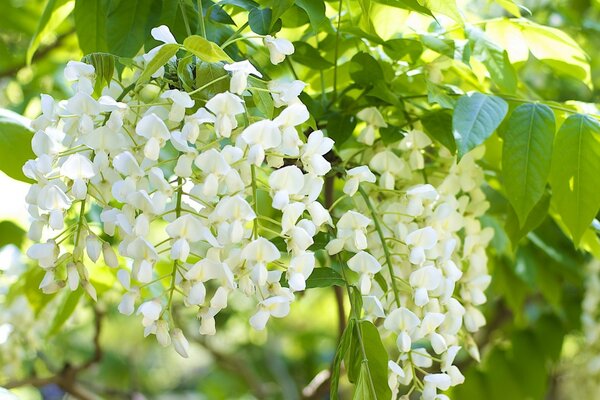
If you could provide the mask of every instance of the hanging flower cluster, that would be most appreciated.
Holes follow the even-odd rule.
[[[154,38],[165,43],[134,60],[137,68],[125,82],[111,81],[99,97],[94,95],[97,70],[85,63],[69,62],[64,75],[73,84],[74,96],[61,102],[42,95],[42,115],[31,124],[36,131],[31,144],[37,159],[28,161],[22,170],[34,181],[27,198],[32,221],[29,238],[35,242],[27,252],[46,272],[39,289],[50,294],[66,286],[73,291],[81,287],[95,300],[97,295],[86,268],[87,259],[113,267],[125,293],[118,307],[121,314],[140,314],[146,335],[154,334],[158,342],[187,358],[189,345],[171,310],[175,300],[198,312],[200,335],[215,334],[215,316],[227,307],[230,296],[236,291],[256,300],[256,311],[248,323],[257,330],[264,329],[269,319],[287,316],[296,292],[306,290],[306,282],[316,266],[316,235],[330,235],[325,251],[343,262],[363,297],[364,318],[380,321],[381,336],[395,338],[397,357],[389,362],[390,386],[396,394],[402,385],[422,393],[425,400],[444,399],[438,392],[460,383],[465,379],[453,362],[461,346],[478,359],[477,349],[470,335],[486,323],[478,307],[486,301],[484,291],[489,283],[485,250],[493,231],[482,228],[478,219],[489,206],[480,188],[484,175],[476,163],[483,150],[473,151],[458,162],[447,150],[435,148],[424,133],[413,129],[395,143],[384,146],[377,139],[379,129],[388,126],[377,108],[365,108],[357,114],[365,124],[357,139],[368,146],[341,161],[346,168],[343,195],[333,206],[333,216],[320,200],[325,178],[337,174],[326,157],[335,143],[318,130],[309,130],[309,111],[298,98],[306,85],[300,81],[262,81],[262,74],[248,61],[215,64],[224,74],[200,88],[187,92],[172,84],[169,64],[156,70],[148,84],[136,83],[141,72],[165,46],[178,43],[165,26],[153,29]],[[295,50],[290,42],[266,35],[264,42],[275,65]],[[272,117],[256,105],[252,94],[259,91],[271,96],[275,110]],[[228,87],[201,98],[197,93],[228,78]],[[435,155],[435,167],[425,157]],[[355,162],[357,155],[368,162]]]
[[[142,89],[122,92],[114,81],[97,100],[93,96],[95,73],[93,65],[70,61],[64,75],[73,82],[74,96],[58,103],[48,96],[42,96],[43,113],[33,124],[36,131],[31,145],[37,157],[24,165],[25,174],[36,181],[26,198],[33,221],[28,236],[35,241],[27,253],[47,272],[39,287],[48,294],[66,286],[75,291],[81,285],[94,300],[97,294],[88,277],[84,256],[95,262],[102,256],[107,265],[118,269],[117,276],[126,291],[118,309],[124,314],[141,314],[146,336],[154,333],[162,346],[172,344],[181,355],[187,356],[187,341],[170,314],[174,295],[181,296],[187,306],[197,308],[201,334],[215,334],[215,316],[224,309],[233,290],[257,298],[257,312],[249,321],[254,328],[263,330],[269,318],[287,316],[296,291],[302,290],[316,263],[312,247],[314,237],[330,220],[329,213],[319,201],[324,176],[332,167],[323,156],[332,149],[333,141],[316,130],[305,139],[299,128],[310,118],[306,107],[297,99],[304,86],[303,82],[269,82],[278,116],[270,120],[248,105],[248,75],[262,76],[247,60],[221,66],[231,74],[230,88],[200,104],[184,91],[160,86],[160,79],[148,84],[160,90],[160,94],[149,102],[143,100]],[[289,42],[266,37],[274,63],[294,49]],[[259,215],[260,194],[271,197],[275,218]],[[166,43],[176,43],[165,27],[153,29],[153,37]],[[95,229],[85,215],[97,206],[102,229]],[[161,276],[157,265],[167,257],[172,264],[167,274]],[[155,48],[138,60],[147,64],[157,52]],[[111,243],[116,243],[119,254],[127,259],[127,267],[120,263]],[[289,287],[281,286],[282,274]],[[163,67],[154,77],[166,74]],[[159,238],[152,237],[156,231],[162,232]],[[64,246],[71,239],[73,247]]]
[[[352,200],[352,209],[340,215],[333,215],[338,235],[326,246],[331,255],[346,251],[348,267],[357,273],[357,284],[363,296],[365,318],[383,319],[380,329],[383,336],[392,336],[396,342],[398,358],[389,361],[389,384],[396,398],[401,386],[406,386],[405,392],[421,391],[423,400],[446,399],[445,395],[437,393],[464,382],[464,376],[453,363],[461,347],[465,347],[472,357],[479,359],[478,349],[471,335],[486,323],[478,307],[486,301],[485,290],[492,279],[487,271],[486,247],[494,234],[492,228],[483,228],[478,219],[490,207],[480,187],[484,178],[482,169],[474,162],[483,155],[483,148],[476,149],[458,161],[443,147],[436,152],[429,137],[421,131],[412,130],[396,143],[384,145],[377,143],[360,151],[363,160],[368,160],[368,167],[360,165],[347,170],[344,191]],[[373,144],[377,129],[387,125],[377,108],[362,109],[358,116],[366,125],[357,140]],[[434,155],[435,166],[425,161],[425,155]],[[384,279],[373,279],[379,273]]]

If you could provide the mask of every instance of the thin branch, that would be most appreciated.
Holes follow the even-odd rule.
[[[45,57],[49,53],[53,50],[61,46],[68,37],[76,31],[73,29],[69,31],[58,36],[55,41],[51,44],[41,49],[33,55],[32,63],[41,59]],[[27,66],[24,60],[23,62],[12,67],[6,70],[0,71],[0,78],[13,77],[23,68]]]

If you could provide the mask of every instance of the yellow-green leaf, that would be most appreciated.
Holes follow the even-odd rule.
[[[172,43],[163,45],[156,54],[147,64],[144,70],[140,76],[138,80],[138,85],[150,79],[152,75],[168,62],[177,52],[181,47],[177,44]]]
[[[26,54],[26,60],[28,64],[30,64],[34,54],[38,48],[44,36],[55,29],[69,16],[73,9],[75,4],[74,0],[48,0],[39,22],[35,33],[32,38]]]
[[[207,40],[202,37],[197,35],[193,35],[185,39],[183,43],[184,48],[203,61],[211,63],[222,61],[232,62],[231,58],[215,43]]]

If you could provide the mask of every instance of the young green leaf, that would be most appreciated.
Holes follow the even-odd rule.
[[[161,67],[165,65],[177,52],[180,48],[180,44],[176,44],[167,44],[163,45],[152,59],[147,64],[144,70],[138,79],[137,86],[145,82],[150,79],[153,74]]]
[[[365,352],[368,360],[368,370],[372,381],[374,385],[375,394],[375,398],[379,400],[384,400],[391,399],[391,392],[388,385],[388,354],[383,344],[378,330],[372,322],[364,320],[359,322],[359,328],[361,329],[362,339],[365,348]]]
[[[324,267],[320,268],[315,268],[312,273],[306,281],[306,289],[319,287],[321,288],[325,287],[338,286],[342,287],[345,286],[345,282],[342,276],[332,268],[327,268]]]
[[[360,372],[356,384],[355,391],[353,396],[353,400],[377,400],[377,396],[375,392],[374,383],[370,380],[368,364],[365,362],[360,363]]]
[[[474,27],[468,27],[466,31],[467,36],[474,46],[473,55],[483,63],[490,74],[491,80],[502,89],[508,93],[512,93],[516,90],[517,84],[517,75],[515,70],[511,64],[506,51],[490,40],[488,38],[482,30]]]
[[[185,39],[183,43],[184,48],[189,51],[201,60],[209,63],[213,63],[221,61],[232,61],[230,57],[215,43],[207,40],[200,36],[196,35],[192,35]]]
[[[461,158],[472,149],[481,144],[493,133],[503,120],[508,110],[508,104],[502,99],[498,97],[475,92],[471,94],[463,96],[458,100],[454,111],[452,123],[453,135],[456,141],[458,152],[458,157]]]
[[[116,56],[106,53],[92,53],[82,57],[82,62],[92,65],[95,70],[96,76],[94,88],[94,92],[100,96],[102,88],[106,85],[109,85],[113,77],[115,70],[115,66]]]
[[[439,13],[447,16],[451,18],[457,22],[462,22],[463,19],[458,8],[455,0],[418,0],[420,4],[432,11],[434,14]]]
[[[48,0],[42,14],[36,30],[32,38],[26,54],[26,60],[28,64],[30,64],[34,54],[38,48],[41,41],[44,36],[55,29],[69,16],[73,9],[75,2],[72,0]]]
[[[81,297],[82,297],[83,291],[80,287],[76,291],[70,292],[63,297],[62,301],[59,305],[55,315],[52,321],[49,329],[47,333],[48,337],[55,335],[74,312]]]
[[[26,182],[31,182],[22,172],[22,166],[28,160],[36,157],[31,149],[31,142],[33,134],[29,128],[22,124],[19,120],[11,118],[9,115],[0,114],[0,170],[12,178]]]
[[[570,232],[575,244],[579,243],[582,236],[596,215],[600,207],[600,150],[600,123],[590,117],[579,114],[575,114],[566,119],[558,131],[554,145],[559,151],[555,151],[553,155],[550,176],[553,200],[557,211]]]
[[[456,143],[452,131],[452,114],[447,110],[438,110],[427,114],[420,119],[423,126],[425,133],[433,139],[437,141],[449,150],[453,155],[456,151]]]
[[[332,365],[332,371],[330,389],[330,396],[331,400],[338,400],[338,391],[341,363],[348,351],[353,337],[356,324],[356,319],[350,318],[338,344]]]
[[[502,165],[502,174],[509,201],[517,214],[521,226],[524,225],[530,212],[539,201],[543,195],[550,170],[554,135],[556,129],[554,114],[548,106],[542,104],[534,103],[520,105],[511,114],[507,124],[504,139]]]
[[[266,8],[262,9],[258,8],[255,8],[249,11],[248,18],[248,22],[249,26],[254,33],[261,35],[266,35],[270,33],[271,27],[273,22],[272,17],[273,12],[270,8]]]

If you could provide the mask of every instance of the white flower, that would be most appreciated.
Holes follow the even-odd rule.
[[[173,44],[177,43],[175,38],[166,25],[162,25],[151,29],[151,34],[154,39],[161,42],[168,44]]]
[[[432,227],[426,227],[424,228],[415,230],[406,236],[406,243],[411,249],[409,259],[413,264],[420,265],[425,261],[426,257],[425,251],[433,248],[437,243],[437,233]]]
[[[418,269],[411,273],[409,282],[412,287],[415,288],[415,305],[420,307],[423,306],[429,302],[428,292],[437,289],[442,281],[442,274],[439,269],[432,265],[428,265]]]
[[[375,138],[375,133],[379,128],[384,127],[388,127],[382,116],[380,112],[374,107],[367,107],[369,108],[362,109],[357,115],[358,118],[366,122],[366,126],[360,133],[357,141],[364,143],[368,145],[373,145]]]
[[[360,290],[363,295],[369,294],[371,286],[371,280],[374,275],[381,270],[381,264],[370,254],[364,251],[360,251],[348,260],[347,264],[350,269],[360,274],[359,283]]]
[[[261,120],[250,125],[241,133],[240,138],[246,144],[251,147],[248,153],[248,162],[260,166],[264,160],[265,156],[265,150],[274,148],[280,145],[282,141],[282,134],[278,126],[274,121],[266,120]]]
[[[301,254],[294,257],[290,260],[290,264],[287,271],[287,277],[290,289],[294,291],[298,291],[305,290],[306,286],[306,279],[310,276],[314,269],[315,263],[315,258],[314,253],[309,252]]]
[[[189,342],[183,334],[182,329],[177,328],[172,331],[171,336],[171,340],[173,344],[174,348],[178,354],[184,358],[188,358],[189,356],[188,351],[189,353]]]
[[[399,307],[401,308],[394,309],[386,318],[384,322],[384,326],[386,330],[398,333],[397,344],[399,350],[405,353],[410,351],[412,344],[412,337],[415,333],[421,321],[413,312],[404,307]]]
[[[252,273],[252,278],[260,287],[266,283],[268,271],[266,265],[280,258],[280,253],[276,246],[265,238],[260,237],[246,245],[243,250],[241,256],[250,266]]]
[[[346,174],[347,178],[346,182],[342,191],[349,196],[353,196],[357,191],[360,183],[363,182],[367,182],[374,183],[376,179],[375,175],[371,172],[367,166],[360,166],[348,170]]]
[[[151,325],[159,319],[162,308],[161,304],[156,300],[152,300],[143,303],[138,307],[137,314],[142,314],[143,318],[142,324],[145,328]]]
[[[239,95],[243,93],[247,86],[247,80],[249,75],[254,75],[260,78],[262,75],[249,61],[245,60],[243,61],[225,65],[224,68],[226,70],[232,72],[232,77],[230,83],[230,91]]]
[[[279,318],[285,317],[289,312],[290,308],[290,299],[284,296],[275,296],[266,299],[259,304],[259,310],[250,319],[250,323],[253,328],[257,330],[262,330],[265,328],[266,324],[271,316]]]
[[[337,224],[337,237],[328,243],[326,247],[330,255],[337,254],[344,248],[350,251],[357,252],[366,249],[368,244],[367,242],[366,227],[372,222],[369,218],[355,211],[347,211],[339,220]]]
[[[173,103],[170,110],[169,115],[169,120],[175,122],[179,122],[183,120],[185,116],[185,112],[186,108],[190,108],[194,106],[194,102],[188,93],[177,90],[169,90],[160,95],[161,98],[170,99]]]
[[[220,93],[211,98],[206,104],[206,108],[216,116],[215,127],[216,134],[222,137],[230,137],[232,132],[237,126],[237,121],[235,116],[242,113],[245,111],[242,99],[229,92],[223,92],[225,93]]]
[[[73,194],[76,199],[84,199],[87,195],[87,186],[86,181],[95,176],[96,174],[94,166],[89,159],[80,154],[73,154],[68,157],[61,167],[61,175],[73,180],[73,185],[72,190]]]
[[[160,150],[164,144],[171,136],[169,131],[163,120],[160,119],[156,114],[152,113],[143,117],[138,123],[136,127],[136,133],[139,135],[148,139],[144,147],[144,154],[146,158],[155,161],[158,159]]]
[[[269,91],[270,91],[274,101],[274,106],[279,108],[280,107],[294,103],[299,101],[298,97],[302,92],[307,84],[299,80],[295,80],[291,82],[279,81],[269,81],[268,86]]]
[[[333,149],[334,142],[333,140],[324,136],[322,131],[318,130],[313,132],[308,136],[307,143],[302,147],[301,154],[301,160],[307,171],[316,175],[321,176],[325,175],[331,169],[331,165],[323,156]]]
[[[220,247],[220,245],[208,227],[202,224],[201,220],[195,216],[190,214],[186,214],[179,217],[168,225],[165,230],[169,236],[175,240],[172,247],[171,254],[172,258],[177,260],[186,261],[190,251],[190,243],[201,241],[205,241],[216,247]]]
[[[289,40],[280,38],[275,38],[269,35],[266,35],[263,40],[270,53],[270,60],[272,64],[278,64],[284,61],[286,55],[290,55],[294,53],[294,46]]]
[[[301,170],[295,166],[288,166],[272,172],[269,178],[269,185],[274,193],[272,205],[276,209],[282,209],[288,205],[291,196],[299,194],[304,186],[304,176]]]

